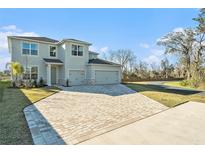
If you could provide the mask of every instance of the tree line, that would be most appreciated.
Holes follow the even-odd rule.
[[[204,64],[205,66],[205,58],[204,60],[205,52],[205,9],[201,9],[197,17],[192,19],[196,23],[196,27],[191,27],[185,28],[179,31],[173,31],[168,33],[163,36],[157,41],[157,45],[163,47],[165,55],[173,55],[177,58],[177,62],[171,65],[167,58],[164,58],[161,62],[160,66],[152,64],[150,65],[142,61],[137,63],[135,55],[133,51],[126,49],[122,49],[115,51],[111,51],[107,59],[118,63],[122,65],[123,80],[150,80],[157,79],[155,80],[178,78],[182,78],[188,81],[186,82],[193,86],[197,86],[204,81],[205,69]]]

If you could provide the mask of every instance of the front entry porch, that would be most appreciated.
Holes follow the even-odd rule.
[[[49,86],[59,84],[59,69],[63,64],[63,62],[57,59],[44,59],[45,63],[46,63],[47,71],[47,85]]]
[[[47,64],[47,85],[49,86],[59,84],[59,67],[62,65]]]

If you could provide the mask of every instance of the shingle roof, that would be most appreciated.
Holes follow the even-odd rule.
[[[79,42],[84,44],[91,45],[91,43],[85,41],[74,39],[64,39],[61,41],[68,41]]]
[[[92,64],[102,64],[115,65],[120,65],[109,61],[108,61],[100,59],[96,58],[98,59],[93,59],[89,60],[89,63]]]
[[[7,37],[25,39],[39,41],[47,42],[52,43],[61,43],[67,41],[77,42],[80,43],[90,45],[92,44],[88,42],[75,39],[64,39],[60,41],[53,39],[45,37],[36,37],[22,36],[9,36]]]
[[[63,62],[61,60],[57,59],[53,59],[43,58],[44,61],[48,63],[56,63],[63,64]]]
[[[99,53],[93,51],[89,51],[89,53],[99,55]]]
[[[60,41],[52,39],[51,38],[43,37],[34,37],[20,36],[12,36],[18,38],[27,39],[39,41],[49,42],[52,43],[56,43]]]

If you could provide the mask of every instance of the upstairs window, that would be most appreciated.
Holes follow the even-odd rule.
[[[72,45],[72,55],[75,56],[83,56],[83,46],[77,45]]]
[[[83,47],[82,46],[78,46],[78,56],[83,56]]]
[[[22,54],[29,55],[30,53],[30,44],[28,43],[23,43],[22,50]]]
[[[73,56],[77,56],[77,51],[78,53],[77,46],[78,45],[72,45],[72,54]]]
[[[28,43],[23,43],[22,46],[22,54],[25,55],[38,55],[38,44]]]
[[[50,46],[50,57],[56,57],[56,47],[54,46]]]
[[[31,44],[31,55],[38,55],[38,45],[36,44]]]

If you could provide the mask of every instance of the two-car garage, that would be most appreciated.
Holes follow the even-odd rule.
[[[119,83],[119,71],[115,70],[94,70],[95,76],[94,74],[95,82],[96,85],[101,84],[114,84]],[[74,85],[82,85],[86,84],[86,78],[85,74],[86,74],[84,70],[69,70],[69,84],[73,86]]]
[[[121,82],[121,65],[110,62],[104,60],[98,59],[91,59],[93,60],[89,60],[89,63],[85,66],[87,67],[80,69],[82,70],[69,70],[69,83],[71,86],[76,85],[81,85],[90,84],[94,85],[109,84],[116,84]]]

